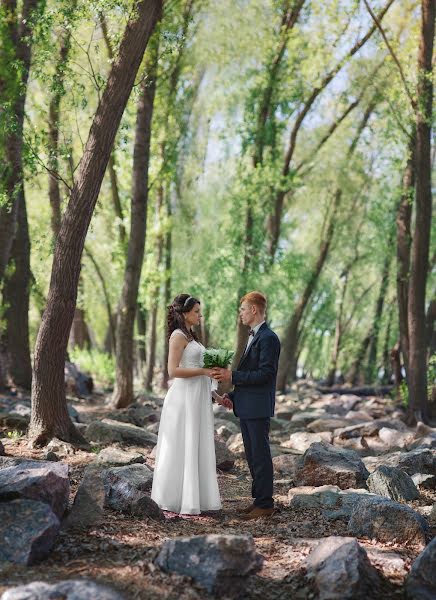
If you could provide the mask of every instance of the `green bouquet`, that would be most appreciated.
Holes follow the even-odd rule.
[[[210,368],[217,367],[226,368],[231,362],[235,352],[224,349],[219,349],[209,348],[205,350],[203,359],[205,368]]]

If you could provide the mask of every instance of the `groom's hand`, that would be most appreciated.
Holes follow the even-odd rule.
[[[231,382],[232,376],[232,372],[230,369],[226,369],[217,367],[214,367],[212,371],[212,377],[219,382],[224,382],[226,381]]]
[[[222,397],[222,405],[229,409],[233,409],[233,403],[227,393],[224,393]]]

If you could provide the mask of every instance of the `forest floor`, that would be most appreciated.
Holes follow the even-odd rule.
[[[0,567],[0,593],[13,586],[37,580],[53,583],[62,579],[87,578],[109,584],[123,593],[126,599],[201,599],[211,597],[188,577],[165,573],[153,565],[153,561],[162,542],[173,537],[215,533],[232,534],[252,534],[257,550],[264,558],[263,569],[248,579],[242,599],[309,599],[317,596],[305,576],[305,560],[310,551],[322,538],[332,535],[347,536],[347,520],[328,521],[317,509],[290,509],[287,494],[291,486],[289,480],[278,480],[275,484],[276,512],[271,518],[245,522],[238,517],[235,509],[252,502],[249,493],[251,480],[244,460],[238,458],[233,469],[218,476],[223,505],[223,509],[214,513],[181,517],[172,513],[165,513],[165,521],[155,521],[107,511],[102,525],[84,532],[62,530],[50,555],[42,562],[31,567],[12,565]],[[384,575],[384,588],[379,595],[386,600],[404,598],[403,586],[405,576],[420,550],[393,543],[383,543],[373,540],[359,539],[359,543],[365,548],[372,564]],[[93,452],[74,450],[61,460],[70,465],[71,504],[86,467],[95,460],[95,448]],[[41,459],[45,450],[29,449],[26,437],[15,439],[3,439],[7,456]],[[94,398],[92,403],[73,403],[80,412],[86,411],[90,419],[104,417],[108,411],[102,398]],[[430,505],[436,501],[436,494],[425,490],[413,505]]]

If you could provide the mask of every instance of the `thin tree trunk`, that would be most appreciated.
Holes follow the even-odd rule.
[[[165,307],[169,305],[171,301],[171,279],[172,257],[172,231],[169,223],[165,238],[165,274],[164,297],[164,305]],[[167,367],[169,354],[169,349],[168,326],[167,320],[165,317],[164,324],[164,351],[163,372],[162,385],[164,389],[168,389],[168,384],[169,376]],[[171,222],[172,211],[170,198],[167,203],[167,215]]]
[[[118,307],[116,341],[116,363],[115,386],[112,403],[115,408],[125,408],[133,402],[134,326],[140,278],[142,269],[147,228],[148,188],[148,176],[150,157],[151,128],[156,84],[159,40],[157,36],[150,45],[150,51],[145,67],[147,77],[143,81],[138,104],[133,164],[133,184],[131,210],[131,225],[123,287]]]
[[[339,308],[336,320],[335,330],[335,334],[332,351],[330,362],[330,366],[326,381],[326,386],[331,386],[334,384],[341,345],[343,329],[343,324],[342,322],[345,298],[348,285],[349,269],[345,270],[343,283]]]
[[[146,390],[151,390],[153,381],[156,358],[157,328],[157,319],[159,303],[160,289],[160,285],[157,285],[152,292],[152,306],[150,311],[149,328],[149,343],[147,355],[148,355],[146,375],[144,384]],[[157,253],[156,268],[159,268],[161,264],[163,256],[164,242],[164,237],[162,232],[159,232],[156,242],[157,242]],[[162,212],[164,204],[164,189],[162,184],[160,184],[158,192],[157,214],[159,220],[162,219]]]
[[[381,277],[381,284],[377,301],[372,330],[372,337],[370,342],[367,367],[366,372],[366,379],[368,383],[372,383],[376,377],[377,355],[379,334],[385,299],[389,281],[389,272],[392,258],[390,254],[391,244],[391,240],[389,240],[388,248],[383,267]]]
[[[76,306],[74,314],[73,321],[70,333],[69,341],[69,345],[71,348],[88,349],[88,351],[91,347],[91,339],[88,327],[86,323],[85,312],[83,309]]]
[[[408,317],[407,312],[409,288],[410,264],[411,232],[411,222],[415,180],[415,169],[416,135],[414,127],[409,144],[409,154],[403,176],[402,187],[402,194],[398,205],[396,221],[397,235],[397,275],[396,280],[398,311],[398,316],[400,339],[399,337],[400,350],[403,357],[404,367],[408,374],[409,350]]]
[[[108,320],[108,325],[109,339],[108,344],[109,350],[107,350],[106,345],[106,339],[105,342],[105,348],[108,352],[110,354],[115,351],[115,341],[116,319],[113,314],[109,295],[106,283],[100,268],[95,258],[87,246],[85,246],[84,250],[86,255],[88,256],[92,263],[96,272],[97,276],[100,281],[102,288],[107,312]]]
[[[391,343],[390,339],[391,337],[392,322],[394,310],[394,305],[391,301],[389,308],[388,319],[385,335],[385,339],[383,349],[383,360],[382,358],[383,376],[382,383],[386,385],[390,383],[392,370],[391,367],[390,353]]]
[[[372,328],[362,341],[355,360],[352,364],[348,373],[346,376],[346,381],[353,385],[360,385],[363,381],[362,373],[363,365],[373,334]]]
[[[146,309],[140,304],[138,304],[136,313],[137,317],[137,324],[138,340],[137,344],[138,358],[140,366],[140,372],[143,369],[147,359],[146,346],[147,317]]]
[[[421,36],[418,60],[418,74],[416,132],[417,139],[416,150],[416,198],[415,223],[411,253],[411,265],[408,304],[409,358],[408,386],[409,394],[409,421],[428,421],[427,411],[427,366],[425,326],[426,322],[425,307],[425,299],[429,257],[429,248],[432,212],[431,167],[431,133],[433,90],[432,66],[436,5],[435,0],[422,0],[422,15]]]
[[[68,205],[64,214],[56,244],[47,305],[39,331],[35,348],[34,369],[32,385],[32,409],[30,432],[34,444],[43,445],[55,436],[67,441],[83,443],[83,437],[75,428],[68,415],[64,386],[64,364],[69,334],[74,314],[82,253],[85,239],[119,124],[127,102],[148,41],[160,16],[162,5],[161,0],[142,0],[136,3],[136,9],[126,27],[117,58],[112,66],[105,89],[95,115]]]

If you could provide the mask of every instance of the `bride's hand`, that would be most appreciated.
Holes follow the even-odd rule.
[[[203,368],[204,375],[208,376],[208,377],[212,378],[212,376],[213,370],[209,368]]]

